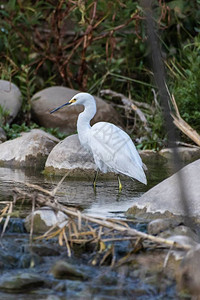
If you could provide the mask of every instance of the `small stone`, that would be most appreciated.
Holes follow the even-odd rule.
[[[23,254],[20,258],[18,263],[18,267],[21,268],[33,268],[38,265],[42,262],[42,258],[38,255],[34,254]]]
[[[44,280],[41,276],[34,273],[20,273],[16,275],[7,274],[3,275],[0,280],[0,290],[3,290],[7,292],[18,292],[26,290],[35,289],[35,288],[43,285],[44,284]]]
[[[53,226],[57,225],[59,229],[60,228],[64,227],[67,223],[67,217],[64,213],[60,211],[56,212],[52,209],[48,207],[44,207],[42,208],[34,211],[34,213],[27,216],[25,220],[25,227],[28,233],[29,231],[30,233],[32,218],[33,215],[33,231],[35,234],[42,233],[46,232],[48,230]]]
[[[193,247],[197,245],[198,243],[191,238],[191,237],[183,235],[176,235],[168,237],[168,240],[173,241],[181,245],[187,245]]]
[[[179,289],[188,292],[192,295],[198,297],[200,294],[200,245],[198,244],[197,246],[187,252],[187,253],[183,259],[177,272],[176,277]],[[194,299],[198,299],[200,298],[196,298]]]
[[[173,219],[154,219],[156,220],[152,220],[148,225],[148,233],[154,235],[159,234],[161,232],[166,230],[167,229],[168,229],[173,226],[174,228],[174,226],[179,224],[179,221],[177,221]]]
[[[164,231],[159,234],[160,237],[167,238],[173,236],[185,236],[189,237],[196,242],[199,242],[199,238],[197,234],[187,226],[183,225],[180,225],[175,227]]]
[[[55,278],[60,279],[66,279],[79,280],[83,280],[85,277],[83,273],[79,270],[78,270],[76,266],[68,263],[69,262],[64,261],[60,260],[62,261],[57,261],[53,267],[52,268],[52,272]]]

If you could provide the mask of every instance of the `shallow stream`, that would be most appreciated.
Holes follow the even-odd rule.
[[[163,282],[158,282],[159,270],[155,268],[154,259],[158,255],[164,260],[164,255],[157,250],[153,253],[142,252],[139,257],[135,256],[134,265],[126,266],[111,269],[109,266],[92,266],[91,261],[91,253],[87,253],[79,251],[74,253],[70,259],[67,257],[66,248],[58,246],[56,240],[37,242],[30,246],[29,241],[29,236],[26,232],[23,226],[23,217],[30,213],[32,206],[26,205],[19,209],[21,218],[15,218],[11,220],[6,233],[1,241],[0,254],[0,274],[9,277],[16,274],[33,273],[44,279],[43,284],[18,291],[14,289],[6,292],[2,290],[0,278],[0,300],[7,300],[18,299],[46,299],[50,300],[69,299],[93,299],[97,300],[122,299],[177,299],[175,284],[168,276],[163,276]],[[121,194],[118,193],[118,184],[117,180],[98,180],[97,184],[96,193],[94,193],[92,182],[84,178],[76,180],[68,179],[65,180],[58,191],[57,196],[57,201],[80,208],[86,213],[95,216],[119,218],[125,218],[124,213],[134,203],[134,198],[138,197],[150,188],[169,176],[172,172],[168,166],[160,162],[153,161],[148,167],[148,186],[145,186],[135,181],[123,178],[121,179],[123,187]],[[55,177],[46,177],[39,172],[28,170],[0,168],[0,201],[12,200],[13,189],[17,187],[24,187],[24,183],[36,184],[46,189],[51,190],[56,187],[60,179]],[[52,275],[51,270],[53,264],[60,259],[67,261],[80,271],[85,274],[85,278],[81,280],[79,279],[57,279]],[[117,247],[118,255],[126,252],[123,250],[129,245],[125,242],[120,242]],[[140,221],[140,228],[145,228],[145,222]]]

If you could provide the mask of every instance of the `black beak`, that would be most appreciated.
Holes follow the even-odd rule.
[[[57,111],[63,107],[71,104],[72,103],[68,102],[56,108],[49,113],[51,114]]]

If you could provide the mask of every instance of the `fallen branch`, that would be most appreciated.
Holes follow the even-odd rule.
[[[179,248],[177,249],[187,250],[191,249],[191,246],[189,245],[180,244],[176,242],[166,239],[148,234],[129,227],[127,223],[123,222],[122,221],[120,225],[118,220],[112,220],[101,218],[92,217],[81,213],[78,209],[69,208],[63,205],[56,202],[54,202],[46,197],[42,194],[38,194],[35,198],[36,202],[43,206],[48,206],[54,210],[59,211],[61,211],[70,217],[75,217],[79,222],[84,220],[84,221],[99,225],[103,227],[111,229],[125,234],[130,236],[131,237],[135,238],[136,236],[142,238],[142,239],[146,239],[158,244],[164,244],[168,247]],[[18,188],[15,188],[14,192],[19,195],[22,195],[28,199],[31,199],[29,193],[23,191]]]
[[[138,116],[141,121],[144,125],[144,127],[148,133],[151,129],[147,126],[147,121],[146,117],[139,107],[143,107],[149,110],[152,110],[152,108],[149,104],[141,102],[136,101],[128,98],[123,95],[124,94],[118,93],[109,89],[105,89],[107,90],[101,90],[100,93],[102,95],[109,95],[115,97],[119,97],[121,100],[126,109],[132,109]]]
[[[171,115],[174,121],[175,126],[178,128],[196,144],[199,146],[200,146],[200,136],[187,122],[183,120],[181,116],[176,102],[175,99],[174,95],[171,95],[169,92],[168,88],[167,88],[171,101],[171,103],[175,112],[176,113],[171,112]]]

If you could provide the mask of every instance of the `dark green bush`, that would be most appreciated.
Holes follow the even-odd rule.
[[[58,85],[63,85],[96,94],[102,89],[108,88],[124,94],[138,101],[153,103],[153,95],[151,91],[153,78],[148,59],[149,50],[146,44],[146,33],[143,18],[143,13],[138,1],[104,0],[95,1],[91,0],[74,1],[54,0],[25,0],[19,1],[11,0],[7,1],[3,0],[0,7],[0,64],[1,78],[12,81],[21,89],[23,96],[23,105],[20,117],[27,124],[31,123],[30,105],[30,99],[35,92],[49,86]],[[198,73],[195,68],[198,64],[198,52],[194,46],[183,47],[189,43],[193,44],[199,30],[200,10],[200,0],[191,1],[187,0],[159,1],[155,0],[154,5],[163,53],[166,62],[174,73],[169,72],[169,86],[174,92],[182,115],[191,125],[198,129],[199,112],[197,82],[199,82]],[[147,117],[152,130],[150,134],[141,129],[141,123],[134,124],[135,131],[134,136],[146,136],[146,145],[153,148],[162,147],[162,142],[165,138],[160,110],[153,115]],[[127,129],[133,127],[134,112],[132,114]],[[125,118],[124,110],[120,110]],[[172,61],[177,67],[172,67]],[[189,108],[192,104],[193,108]]]

